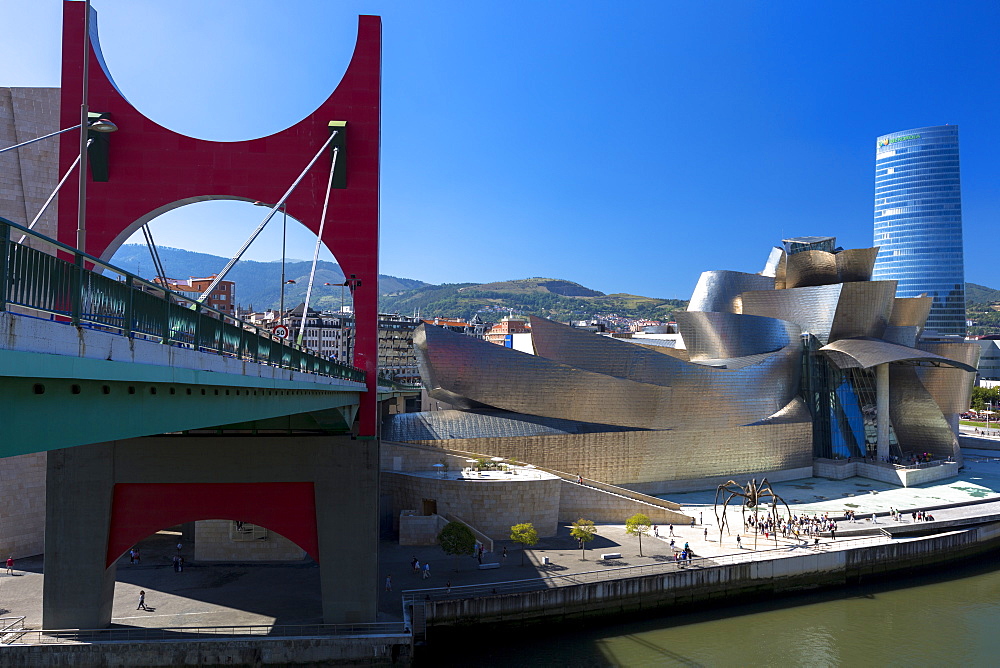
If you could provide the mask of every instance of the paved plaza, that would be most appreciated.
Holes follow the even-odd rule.
[[[965,505],[932,511],[937,522],[1000,513],[1000,451],[965,450],[966,466],[960,476],[923,487],[900,488],[857,477],[837,482],[814,478],[775,484],[775,491],[787,499],[794,513],[839,516],[849,507],[864,519],[857,523],[839,522],[838,539],[820,538],[819,544],[791,539],[765,540],[758,536],[756,553],[753,534],[741,531],[742,549],[736,544],[736,532],[742,529],[739,508],[733,508],[728,522],[733,532],[720,538],[713,511],[714,491],[671,495],[700,525],[674,526],[672,539],[669,525],[657,526],[661,538],[643,537],[641,557],[637,537],[627,535],[623,525],[598,524],[598,534],[582,555],[567,527],[524,552],[512,541],[497,541],[494,552],[484,554],[484,561],[501,563],[498,569],[480,570],[476,558],[446,556],[438,546],[405,547],[394,541],[383,541],[380,548],[379,621],[400,620],[402,591],[487,584],[542,577],[573,575],[633,566],[673,567],[673,551],[689,544],[697,556],[713,559],[748,559],[800,554],[804,550],[845,549],[856,541],[889,540],[878,532],[895,524],[881,515],[873,525],[866,516],[894,509],[932,508],[960,503]],[[296,563],[206,564],[193,563],[191,546],[181,548],[188,563],[181,574],[171,568],[179,536],[167,530],[141,542],[141,564],[131,565],[127,555],[119,560],[112,621],[117,627],[174,627],[313,624],[322,622],[319,569],[311,560]],[[28,627],[41,629],[42,557],[17,560],[14,577],[0,573],[0,608],[4,617],[23,616]],[[409,563],[415,557],[432,566],[429,579],[414,573]],[[149,611],[136,610],[139,590],[144,590]],[[623,557],[606,562],[600,561],[600,553],[619,552]],[[385,591],[385,577],[391,576],[392,591]],[[901,524],[913,524],[908,515]]]

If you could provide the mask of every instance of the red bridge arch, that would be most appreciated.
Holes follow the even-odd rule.
[[[354,293],[356,325],[355,365],[366,371],[368,391],[362,398],[359,413],[360,437],[376,436],[377,327],[381,57],[381,19],[376,16],[360,16],[354,55],[338,87],[314,112],[296,124],[270,136],[240,142],[217,142],[197,139],[168,130],[144,116],[121,95],[102,61],[96,27],[96,13],[92,13],[88,103],[91,111],[107,114],[120,129],[108,141],[108,181],[96,182],[88,175],[86,210],[86,253],[107,259],[141,225],[161,213],[187,203],[217,199],[276,202],[328,138],[330,121],[346,121],[346,147],[337,164],[346,157],[346,188],[333,190],[322,240],[346,273],[361,281]],[[79,124],[83,66],[83,33],[86,3],[64,1],[62,67],[61,128]],[[330,161],[329,155],[320,159],[287,201],[287,212],[318,234]],[[78,200],[70,187],[59,197],[58,240],[75,247]],[[60,174],[65,173],[80,152],[77,133],[64,133],[60,144]]]

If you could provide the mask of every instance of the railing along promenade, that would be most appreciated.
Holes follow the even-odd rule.
[[[448,600],[539,591],[552,588],[628,579],[654,575],[674,575],[690,570],[720,567],[737,563],[795,556],[831,547],[831,543],[823,543],[818,546],[804,542],[761,550],[745,549],[739,553],[677,561],[671,559],[652,564],[610,567],[599,570],[563,575],[555,575],[519,580],[472,585],[406,590],[402,592],[403,606],[435,600]],[[834,545],[838,550],[889,542],[892,538],[884,534],[872,537],[838,539]]]
[[[13,305],[79,326],[162,343],[297,371],[364,382],[364,370],[323,358],[303,347],[276,337],[270,331],[243,321],[182,294],[174,292],[78,250],[0,217],[0,312],[8,311]],[[23,244],[28,237],[52,249],[56,256]]]
[[[386,622],[382,623],[227,626],[173,627],[153,628],[133,627],[75,630],[58,630],[6,629],[3,644],[14,644],[25,645],[112,642],[182,641],[198,639],[202,640],[247,637],[268,637],[272,638],[395,635],[408,635],[409,631],[402,622]]]

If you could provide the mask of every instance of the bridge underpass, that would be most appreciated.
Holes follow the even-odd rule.
[[[333,623],[373,621],[376,614],[377,558],[378,441],[350,434],[363,396],[368,390],[363,371],[311,355],[245,323],[206,309],[184,308],[179,297],[122,272],[126,281],[91,274],[81,266],[9,243],[0,274],[3,284],[0,317],[0,418],[6,427],[0,457],[45,452],[45,580],[42,624],[47,628],[99,628],[110,624],[117,558],[134,543],[164,527],[207,519],[245,521],[264,526],[300,545],[319,564],[324,622]],[[377,387],[378,401],[399,403],[413,388]]]

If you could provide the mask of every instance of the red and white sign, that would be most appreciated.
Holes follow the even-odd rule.
[[[276,325],[272,330],[274,335],[278,337],[283,339],[287,339],[289,335],[289,328],[285,325]]]

